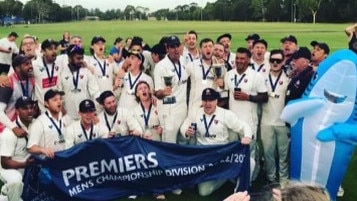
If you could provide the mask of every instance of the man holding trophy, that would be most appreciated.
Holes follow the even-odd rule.
[[[154,76],[155,88],[155,95],[158,99],[157,107],[159,115],[159,119],[163,127],[162,140],[163,142],[176,143],[180,127],[187,115],[187,106],[186,102],[187,98],[186,94],[187,90],[187,80],[188,78],[186,70],[184,66],[184,59],[181,55],[181,44],[179,38],[175,36],[168,37],[166,42],[167,46],[167,56],[155,66]]]
[[[213,39],[205,38],[200,41],[201,54],[201,58],[187,65],[187,72],[191,80],[191,88],[190,93],[189,108],[197,108],[202,105],[201,98],[201,94],[203,90],[208,87],[212,88],[223,87],[222,69],[220,65],[213,61],[213,48],[214,44]]]

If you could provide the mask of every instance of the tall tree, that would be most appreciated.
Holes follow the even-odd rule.
[[[296,4],[299,9],[299,16],[304,17],[311,15],[312,17],[312,21],[315,25],[316,21],[316,16],[321,4],[324,1],[322,0],[300,0],[294,3],[295,6]],[[295,13],[296,11],[296,6],[295,8]],[[311,13],[308,13],[309,12]]]

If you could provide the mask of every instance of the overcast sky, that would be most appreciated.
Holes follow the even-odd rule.
[[[177,5],[181,5],[188,4],[195,2],[200,6],[205,6],[207,2],[214,2],[217,0],[195,0],[197,1],[191,0],[55,0],[56,3],[62,6],[63,4],[66,5],[74,6],[79,4],[88,9],[94,8],[98,8],[103,11],[110,9],[118,9],[124,10],[127,5],[131,5],[135,7],[140,6],[147,7],[151,10],[149,11],[151,12],[164,8],[174,9]],[[20,0],[24,3],[25,3],[30,0]]]

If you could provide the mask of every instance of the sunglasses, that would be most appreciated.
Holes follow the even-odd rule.
[[[283,60],[281,59],[276,59],[273,58],[269,59],[270,64],[271,63],[275,63],[279,64],[283,62]]]
[[[72,47],[69,51],[69,53],[74,53],[72,52],[77,51],[81,49],[82,49],[82,48],[76,45]]]

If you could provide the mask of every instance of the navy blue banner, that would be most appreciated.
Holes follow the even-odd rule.
[[[238,178],[240,179],[238,190],[247,190],[249,186],[249,169],[250,159],[249,146],[244,146],[237,142],[231,143],[226,145],[212,146],[184,146],[147,140],[130,136],[111,139],[98,139],[81,144],[68,150],[56,153],[54,159],[47,159],[40,161],[43,168],[47,169],[47,177],[50,178],[52,185],[47,185],[47,191],[54,192],[58,190],[64,195],[73,198],[93,200],[109,200],[132,195],[155,194],[160,194],[180,188],[183,189],[205,181]]]

